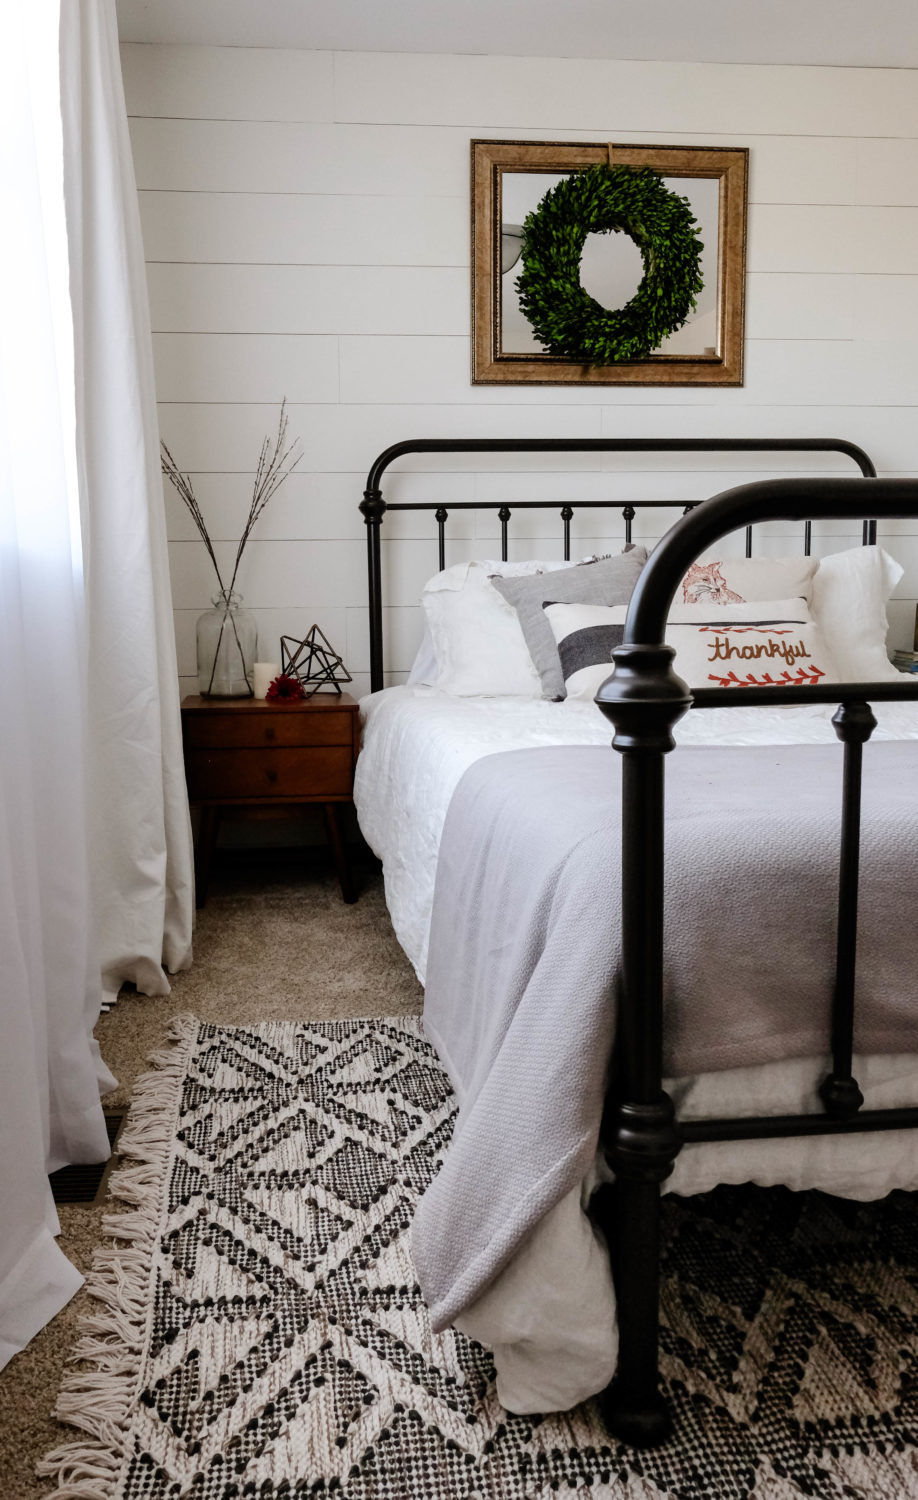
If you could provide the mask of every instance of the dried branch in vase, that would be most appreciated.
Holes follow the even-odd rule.
[[[211,559],[219,586],[219,595],[210,614],[214,622],[213,631],[203,615],[197,625],[199,689],[203,695],[233,696],[252,693],[251,669],[254,658],[256,636],[254,618],[241,608],[242,601],[234,592],[243,554],[253,529],[273,495],[302,458],[298,439],[288,445],[287,436],[288,421],[285,398],[281,404],[277,433],[273,441],[266,435],[261,447],[248,514],[237,548],[230,582],[226,584],[189,474],[181,471],[165,442],[161,442],[161,467],[188,510]],[[244,613],[250,625],[242,630],[245,638],[251,637],[247,646],[240,637],[239,621]],[[234,654],[227,626],[231,632],[237,649]],[[237,669],[241,663],[241,678]]]
[[[163,474],[168,478],[186,506],[203,541],[213,564],[221,592],[227,595],[232,593],[245,547],[255,525],[271,498],[302,458],[299,437],[287,447],[287,418],[285,397],[281,405],[277,432],[272,449],[270,436],[264,438],[258,462],[248,516],[239,542],[229,586],[225,586],[212,542],[192,486],[190,474],[181,471],[166,444],[161,440],[161,465]]]
[[[215,569],[221,592],[225,592],[225,588],[217,559],[198,503],[193,491],[190,475],[181,472],[165,442],[161,438],[161,468],[163,473],[170,481],[185,504],[204,543]]]

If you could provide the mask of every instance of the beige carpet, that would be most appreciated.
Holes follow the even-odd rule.
[[[178,1012],[192,1012],[201,1020],[229,1023],[304,1019],[330,1020],[354,1017],[421,1013],[421,989],[392,932],[383,897],[381,876],[360,871],[362,890],[357,904],[345,906],[320,854],[312,869],[276,857],[261,866],[253,860],[215,873],[207,906],[199,913],[193,969],[175,977],[171,996],[159,1000],[127,993],[96,1028],[103,1056],[119,1081],[119,1088],[104,1103],[126,1104],[136,1075],[146,1070],[146,1055],[161,1043],[166,1020]],[[50,1417],[76,1321],[87,1310],[82,1293],[0,1375],[0,1495],[5,1500],[39,1500],[51,1486],[33,1476],[35,1463],[51,1448],[73,1436]],[[61,1206],[61,1247],[81,1270],[86,1270],[99,1239],[104,1205]]]

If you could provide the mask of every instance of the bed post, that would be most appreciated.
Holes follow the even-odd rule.
[[[600,689],[596,704],[616,728],[612,746],[622,754],[622,961],[615,1048],[615,1072],[603,1121],[602,1142],[616,1179],[607,1231],[618,1294],[619,1354],[617,1375],[604,1397],[604,1411],[613,1434],[632,1445],[649,1446],[665,1439],[672,1422],[658,1388],[658,1328],[660,1237],[660,1184],[670,1173],[679,1148],[672,1103],[662,1086],[664,755],[675,746],[671,729],[692,703],[689,690],[672,670],[673,650],[669,646],[629,644],[614,649],[615,673]]]
[[[387,506],[381,491],[377,486],[369,483],[359,508],[363,515],[367,529],[368,591],[370,638],[370,657],[371,691],[375,692],[383,687],[383,626],[380,529]]]

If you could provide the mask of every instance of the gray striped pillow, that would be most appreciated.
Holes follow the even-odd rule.
[[[557,645],[541,605],[549,594],[552,600],[568,604],[627,605],[648,555],[645,547],[632,546],[622,553],[554,571],[548,577],[544,575],[510,578],[492,577],[490,581],[515,610],[528,648],[540,678],[543,697],[556,700],[565,697],[565,675],[562,671]]]

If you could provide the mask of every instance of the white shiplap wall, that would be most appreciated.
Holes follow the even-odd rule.
[[[255,459],[284,394],[305,451],[304,464],[272,501],[248,547],[239,586],[258,616],[263,656],[273,656],[280,633],[302,634],[315,619],[345,655],[360,692],[368,686],[363,527],[357,508],[369,462],[386,445],[409,436],[518,435],[627,435],[842,436],[865,445],[883,474],[918,474],[918,82],[915,72],[265,50],[126,45],[122,54],[146,250],[162,433],[193,481],[221,554],[231,557],[248,505]],[[738,390],[472,387],[469,382],[468,156],[473,136],[745,145],[750,148],[746,384]],[[419,462],[387,485],[387,498],[474,499],[697,498],[775,469],[725,459],[557,460],[554,473],[516,459],[479,466],[453,462],[435,477]],[[408,540],[386,550],[392,680],[401,680],[418,638],[416,595],[436,562],[414,519],[389,517],[383,532]],[[194,623],[213,591],[207,558],[181,506],[165,488],[182,690],[194,691]],[[918,582],[918,524],[889,539],[907,571],[890,612],[896,644],[910,644]],[[519,516],[515,554],[560,555],[556,521]],[[827,526],[815,545],[824,552],[845,544],[843,529]],[[473,541],[480,556],[496,550],[482,522]],[[774,552],[798,545],[777,533],[762,540]],[[591,526],[579,520],[578,549],[591,550]],[[455,556],[474,523],[459,519]]]

